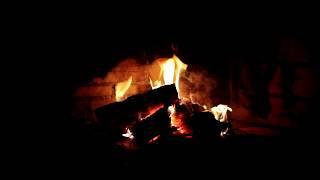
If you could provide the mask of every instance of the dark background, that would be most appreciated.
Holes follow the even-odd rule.
[[[217,66],[224,65],[230,61],[237,61],[241,63],[255,63],[255,57],[259,56],[263,59],[268,59],[276,56],[278,43],[281,39],[292,38],[304,44],[314,66],[319,67],[318,39],[314,21],[308,17],[304,19],[289,16],[281,19],[276,18],[268,19],[259,17],[250,21],[245,17],[218,18],[208,15],[190,18],[185,16],[170,17],[166,20],[155,18],[124,18],[110,15],[105,19],[94,15],[88,16],[80,16],[71,13],[63,16],[50,16],[25,25],[32,30],[23,32],[28,36],[24,46],[30,46],[31,59],[37,59],[21,63],[23,68],[32,74],[29,78],[27,92],[31,97],[29,102],[37,102],[31,104],[23,102],[23,110],[36,115],[29,121],[24,121],[21,132],[27,136],[21,138],[28,147],[37,147],[33,153],[40,154],[49,150],[52,157],[44,155],[44,161],[49,162],[53,161],[66,162],[65,167],[78,161],[83,169],[87,164],[80,164],[87,160],[92,163],[96,160],[102,163],[107,162],[112,165],[119,157],[112,157],[112,150],[104,142],[103,137],[89,135],[71,119],[70,114],[72,103],[72,94],[77,85],[90,81],[93,76],[102,76],[122,58],[129,56],[141,56],[141,54],[165,53],[172,43],[176,44],[180,51],[185,57],[185,64],[197,64],[207,66],[210,71],[216,72],[220,70]],[[249,147],[244,149],[254,153],[259,152],[271,155],[277,147],[284,148],[281,154],[292,153],[299,157],[304,155],[294,149],[276,144],[274,149],[266,145],[253,149]],[[313,137],[317,128],[312,123],[303,129],[305,136],[301,137],[307,144],[302,143],[299,139],[299,145],[295,144],[294,148],[301,145],[309,149],[310,141],[313,146]],[[201,162],[194,156],[194,162]],[[55,159],[53,156],[57,155],[61,158]],[[212,62],[216,59],[222,60],[218,62]],[[248,152],[245,157],[251,157]],[[262,162],[264,163],[267,158],[263,158]],[[253,159],[261,156],[252,156]],[[206,159],[205,154],[201,158]],[[200,153],[202,149],[195,152]],[[153,154],[149,154],[152,159]]]

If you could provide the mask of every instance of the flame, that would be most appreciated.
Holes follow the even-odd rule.
[[[191,134],[191,130],[186,126],[185,122],[186,118],[184,114],[180,112],[180,113],[176,111],[176,109],[175,105],[172,105],[168,107],[168,110],[171,121],[171,123],[170,121],[171,127],[175,127],[180,134]]]
[[[215,117],[215,119],[219,120],[221,122],[226,122],[228,121],[227,116],[227,111],[228,111],[232,112],[232,108],[231,108],[226,105],[219,104],[218,106],[215,106],[211,108],[211,111]]]
[[[180,77],[181,72],[187,69],[187,65],[182,62],[176,55],[174,55],[170,58],[166,59],[157,59],[156,62],[157,67],[160,67],[160,70],[153,82],[150,76],[150,79],[149,79],[152,89],[155,89],[164,85],[166,85],[175,84],[177,92],[178,92],[178,97],[181,98],[180,93],[179,83]],[[183,124],[184,118],[182,114],[176,113],[174,105],[168,107],[168,111],[170,115],[171,123],[171,127],[176,127],[179,132],[183,134],[187,132],[186,128],[184,128]]]
[[[129,128],[126,128],[126,133],[124,134],[122,134],[122,136],[132,139],[135,137],[133,135]]]
[[[175,54],[170,58],[165,58],[157,59],[153,65],[153,67],[157,68],[150,71],[149,78],[150,84],[152,89],[155,89],[165,85],[175,84],[179,99],[181,104],[185,101],[191,101],[191,105],[197,104],[193,94],[189,94],[188,97],[181,97],[179,84],[180,82],[180,77],[181,73],[187,69],[187,64],[184,64]],[[188,115],[182,111],[180,111],[177,104],[168,107],[168,111],[170,116],[171,122],[171,126],[176,128],[178,133],[183,134],[192,134],[192,130],[188,126],[185,121]],[[203,109],[199,111],[210,111],[214,115],[215,119],[221,122],[228,122],[227,112],[229,111],[232,112],[232,109],[226,105],[220,104],[211,108],[204,105],[198,105]],[[116,101],[120,101],[123,100],[125,94],[128,90],[132,82],[132,75],[126,80],[116,84],[115,89]],[[165,106],[162,104],[158,106],[151,106],[144,112],[139,112],[139,119],[143,120],[147,118]],[[134,137],[132,133],[129,128],[126,128],[126,133],[121,135],[128,138],[133,139]],[[228,130],[221,132],[221,136],[225,136]],[[153,138],[150,142],[154,142],[158,137]]]
[[[151,79],[152,78],[149,78],[150,84],[152,89],[156,89],[160,87],[161,85],[161,81],[157,80],[153,83]]]
[[[117,102],[122,100],[122,98],[129,88],[132,82],[132,76],[130,76],[129,79],[122,82],[117,83],[115,87],[115,94],[116,100]]]
[[[168,59],[163,60],[158,59],[156,62],[159,64],[160,68],[158,79],[152,81],[150,77],[150,84],[153,90],[164,85],[176,84],[175,85],[178,93],[178,97],[180,97],[180,92],[179,85],[180,75],[182,71],[187,69],[187,65],[182,62],[176,55],[173,55],[173,57]]]
[[[171,123],[171,127],[176,127],[179,132],[181,132],[181,127],[179,121],[179,120],[176,116],[176,112],[175,107],[176,106],[172,105],[168,107],[169,116],[171,120],[170,125]]]
[[[175,60],[171,58],[169,59],[165,62],[163,63],[161,68],[163,72],[163,77],[165,86],[166,85],[173,84],[174,80],[175,70]]]
[[[180,97],[180,90],[179,85],[180,75],[183,69],[184,72],[187,68],[187,64],[185,64],[175,55],[174,54],[173,58],[175,61],[176,66],[175,73],[175,84],[178,94],[179,99]]]

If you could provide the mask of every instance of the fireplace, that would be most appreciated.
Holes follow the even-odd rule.
[[[192,161],[197,161],[197,157],[218,159],[225,162],[223,157],[236,158],[243,154],[250,156],[252,152],[258,151],[262,152],[271,147],[275,147],[272,151],[282,154],[283,142],[294,142],[305,134],[305,126],[309,124],[305,119],[311,119],[314,108],[317,89],[317,67],[310,55],[309,49],[304,46],[304,42],[296,38],[285,38],[281,36],[271,37],[261,37],[257,40],[252,37],[248,39],[240,38],[219,39],[210,46],[204,45],[204,40],[191,40],[186,38],[159,40],[137,44],[125,41],[119,42],[107,50],[107,55],[103,56],[103,50],[91,48],[85,58],[89,59],[93,57],[99,59],[80,64],[74,78],[70,98],[72,102],[70,106],[70,132],[80,142],[85,141],[93,149],[106,150],[109,154],[113,164],[130,167],[140,163],[146,165],[150,163],[154,165],[158,162],[167,161],[176,163],[173,159],[177,158],[183,162]],[[172,125],[171,114],[176,111],[191,112],[188,103],[195,106],[190,115],[183,114],[201,124],[191,124],[195,132],[179,132],[179,123]],[[176,86],[177,74],[173,73],[166,84],[162,68],[171,63],[177,67],[179,61],[187,66],[182,68],[180,74],[179,91]],[[221,104],[231,108],[226,111],[229,123],[221,123],[219,118],[215,117],[213,107],[217,108]],[[100,108],[114,106],[106,114],[97,112]],[[134,116],[126,119],[130,109],[138,109]],[[105,119],[115,116],[111,124],[100,124]],[[159,158],[158,154],[164,154],[168,157],[164,159]],[[155,97],[155,106],[143,105],[154,101]],[[147,109],[148,113],[140,112],[140,108]],[[229,128],[227,136],[220,135]],[[220,153],[224,154],[222,158],[216,156]],[[98,50],[101,55],[94,55]],[[133,139],[139,138],[138,143]],[[155,67],[161,69],[156,72]],[[174,104],[176,109],[171,109]],[[169,87],[168,93],[165,87]]]

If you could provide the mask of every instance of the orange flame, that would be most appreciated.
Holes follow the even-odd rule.
[[[150,78],[150,84],[153,90],[159,87],[164,85],[175,84],[178,94],[179,98],[180,97],[180,93],[179,84],[180,75],[182,71],[187,69],[187,65],[182,62],[176,55],[173,55],[173,57],[168,59],[163,60],[165,61],[159,59],[156,61],[159,65],[160,66],[160,70],[159,74],[158,79],[157,79],[153,81]]]
[[[132,82],[132,76],[130,76],[129,79],[122,82],[117,83],[115,87],[115,97],[117,102],[122,100],[123,97],[125,93],[126,93],[130,86]]]
[[[182,113],[183,112],[176,111],[176,109],[175,105],[172,105],[168,107],[168,111],[170,116],[171,122],[171,127],[175,127],[180,134],[191,134],[191,130],[187,125],[185,122],[186,118],[186,114]]]
[[[157,58],[155,66],[160,68],[154,78],[155,78],[153,82],[151,78],[150,79],[150,84],[153,90],[164,85],[176,84],[175,85],[178,93],[178,97],[181,98],[180,95],[179,82],[180,84],[180,76],[181,72],[187,69],[187,65],[182,62],[176,55],[173,55],[173,57],[166,59],[158,59]],[[179,132],[182,133],[186,133],[187,131],[183,126],[182,122],[184,118],[180,116],[182,115],[176,113],[174,105],[168,107],[168,110],[170,114],[171,124],[172,127],[176,127]],[[152,71],[153,74],[156,71]]]

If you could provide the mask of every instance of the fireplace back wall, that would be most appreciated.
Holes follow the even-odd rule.
[[[274,35],[256,37],[249,36],[245,37],[234,36],[217,38],[218,37],[206,38],[181,37],[177,39],[148,41],[137,43],[133,41],[123,41],[118,43],[106,50],[102,47],[89,48],[90,53],[85,56],[88,60],[77,67],[76,75],[78,80],[74,85],[73,96],[72,117],[81,121],[95,121],[93,110],[100,106],[114,101],[114,85],[119,82],[119,78],[113,80],[106,78],[107,74],[123,75],[122,80],[128,78],[129,74],[139,74],[134,80],[133,86],[127,95],[130,95],[147,90],[149,85],[148,74],[142,66],[146,66],[158,57],[168,57],[173,54],[172,43],[176,47],[175,52],[183,62],[191,67],[200,66],[207,70],[210,76],[217,81],[217,86],[209,96],[214,99],[215,104],[228,104],[234,109],[231,118],[240,123],[265,126],[296,127],[306,122],[305,117],[311,116],[318,88],[317,71],[318,65],[314,59],[312,50],[309,43],[305,38]],[[124,65],[114,69],[121,61]]]

